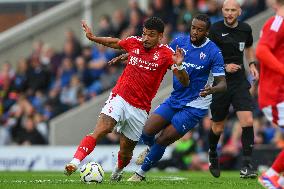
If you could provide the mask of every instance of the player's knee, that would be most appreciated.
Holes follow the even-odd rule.
[[[224,125],[219,123],[214,123],[212,127],[212,129],[214,133],[219,135],[219,134],[223,133],[224,129]]]
[[[243,127],[252,126],[253,124],[253,118],[252,117],[248,117],[242,120],[240,120],[240,122],[242,126]]]
[[[119,153],[121,157],[121,158],[126,159],[132,158],[133,154],[133,151],[132,150],[124,149],[120,149]]]
[[[162,136],[158,137],[156,140],[156,143],[163,146],[168,146],[170,144],[166,137],[160,137]]]

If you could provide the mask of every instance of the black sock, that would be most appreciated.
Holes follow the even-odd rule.
[[[216,135],[213,131],[211,127],[208,138],[209,140],[209,148],[211,153],[216,153],[217,145],[219,141],[220,135]]]
[[[247,127],[243,127],[242,130],[242,135],[241,139],[243,150],[243,164],[244,166],[249,164],[250,162],[251,164],[251,159],[252,153],[254,142],[254,133],[253,126],[249,126]]]

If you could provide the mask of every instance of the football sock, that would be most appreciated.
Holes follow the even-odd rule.
[[[284,187],[284,176],[283,175],[281,176],[280,177],[278,181],[278,184],[282,187]]]
[[[167,146],[163,146],[159,144],[157,144],[156,143],[151,147],[150,151],[146,157],[141,167],[141,169],[145,172],[149,171],[153,165],[155,165],[162,157],[165,151],[166,147]]]
[[[216,135],[213,131],[211,127],[209,134],[208,139],[209,137],[209,146],[210,152],[216,152],[218,142],[219,142],[220,135]]]
[[[253,126],[249,126],[247,127],[243,127],[242,130],[242,134],[241,139],[243,150],[243,166],[245,166],[251,163],[251,158],[254,142],[254,133]]]
[[[275,176],[273,175],[279,176],[279,173],[274,170],[273,168],[269,168],[265,173],[265,175],[267,175],[269,177]]]
[[[282,150],[275,160],[273,164],[272,165],[272,169],[276,171],[278,173],[280,173],[284,172],[284,150]]]
[[[91,136],[86,136],[81,140],[80,144],[77,149],[75,153],[74,158],[79,159],[77,160],[81,161],[88,155],[93,151],[96,145],[96,139]]]
[[[122,157],[119,151],[118,153],[118,167],[117,165],[118,170],[121,170],[129,164],[131,159],[133,158],[131,157]]]
[[[152,135],[148,135],[143,132],[142,133],[141,137],[144,144],[149,146],[149,147],[153,146],[155,138],[154,134],[152,137]]]

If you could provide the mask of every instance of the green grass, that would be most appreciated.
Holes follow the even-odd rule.
[[[209,172],[195,172],[190,171],[186,172],[150,172],[147,176],[147,181],[139,183],[130,183],[125,180],[132,175],[129,173],[124,174],[123,181],[116,183],[109,182],[109,178],[110,174],[106,174],[103,183],[99,184],[90,184],[90,185],[80,182],[79,174],[77,173],[69,177],[67,177],[61,173],[57,172],[0,172],[0,189],[32,189],[36,188],[45,189],[87,189],[91,188],[106,189],[153,189],[188,189],[252,189],[256,189],[261,188],[256,179],[239,179],[239,172],[222,172],[221,177],[217,179],[212,177]]]

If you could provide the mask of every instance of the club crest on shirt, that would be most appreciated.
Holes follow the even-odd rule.
[[[245,42],[239,42],[239,50],[242,51],[244,50],[245,46]]]
[[[206,54],[203,52],[201,52],[200,55],[200,60],[203,59],[203,61],[206,57]]]
[[[158,60],[159,56],[159,53],[157,52],[155,52],[153,56],[153,60],[155,61]]]

